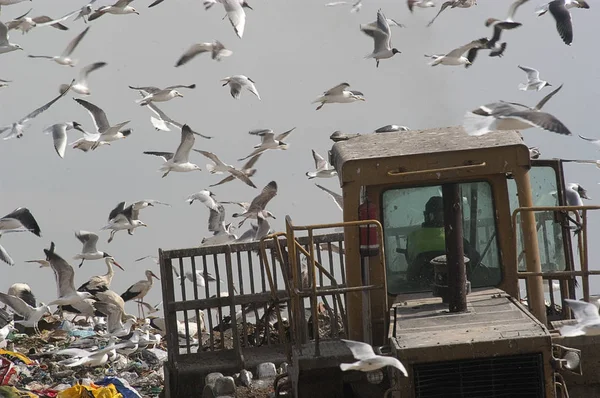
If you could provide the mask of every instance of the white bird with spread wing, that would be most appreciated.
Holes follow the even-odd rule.
[[[35,55],[28,55],[29,58],[41,58],[48,59],[52,60],[60,65],[74,67],[78,61],[70,57],[73,52],[78,45],[89,30],[89,27],[88,27],[73,39],[69,43],[65,50],[61,54],[57,56]]]
[[[337,172],[333,166],[325,159],[314,150],[312,151],[313,158],[315,162],[315,166],[316,170],[312,172],[306,172],[306,176],[310,179],[317,178],[329,178],[337,176]]]
[[[346,90],[350,85],[344,82],[326,91],[320,96],[311,103],[322,103],[315,110],[319,110],[327,103],[349,103],[357,101],[366,101],[362,92],[350,90]]]
[[[261,143],[254,146],[255,150],[245,157],[237,160],[240,161],[245,160],[254,156],[261,154],[267,150],[276,149],[286,150],[289,148],[289,144],[283,141],[296,127],[291,129],[280,134],[275,137],[273,130],[269,129],[259,129],[250,131],[249,134],[256,135],[261,137]]]
[[[396,54],[400,53],[400,51],[392,47],[391,40],[391,35],[390,24],[380,9],[377,14],[376,26],[368,25],[361,25],[360,27],[361,31],[371,37],[374,41],[374,51],[364,58],[374,58],[376,61],[376,67],[378,67],[381,59],[387,59],[392,57]]]
[[[146,151],[142,152],[145,154],[157,156],[161,157],[164,161],[163,165],[160,167],[159,171],[163,172],[162,178],[167,176],[171,171],[176,172],[184,172],[199,171],[202,169],[197,165],[189,162],[189,154],[195,142],[195,138],[193,133],[189,126],[186,124],[182,126],[181,133],[181,141],[175,153],[167,152]]]
[[[228,173],[232,176],[242,181],[246,184],[256,189],[256,187],[247,174],[242,170],[237,170],[234,166],[223,163],[214,153],[206,151],[198,150],[194,149],[194,151],[200,153],[214,162],[213,164],[207,164],[206,167],[208,171],[212,174],[219,174]]]
[[[10,306],[16,314],[20,315],[24,319],[14,321],[15,324],[20,324],[26,327],[30,327],[34,328],[35,332],[39,334],[38,324],[41,318],[46,314],[51,314],[50,308],[42,303],[36,308],[33,307],[25,302],[21,298],[0,292],[0,301],[6,305]]]
[[[395,357],[376,355],[371,345],[362,342],[342,339],[341,341],[348,347],[357,361],[349,364],[344,363],[340,364],[340,368],[342,371],[355,370],[366,372],[373,371],[387,366],[391,366],[399,370],[404,376],[408,376],[406,369],[402,363]]]
[[[238,227],[241,227],[246,220],[250,218],[256,219],[261,218],[265,219],[269,217],[276,218],[270,211],[265,210],[266,205],[277,195],[277,183],[274,181],[270,181],[263,189],[260,194],[255,197],[250,204],[247,210],[242,213],[235,213],[231,216],[235,218],[243,216],[243,220],[239,223]]]

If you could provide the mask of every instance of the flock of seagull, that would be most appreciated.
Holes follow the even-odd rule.
[[[162,148],[142,152],[162,160],[159,170],[165,179],[170,173],[184,173],[200,171],[201,167],[190,160],[190,154],[195,151],[211,161],[205,166],[208,173],[223,175],[222,180],[190,195],[185,201],[191,205],[197,201],[208,209],[208,236],[202,240],[201,245],[212,245],[259,240],[271,232],[268,219],[277,217],[266,207],[277,194],[278,183],[270,180],[249,202],[220,201],[209,188],[237,181],[258,190],[252,179],[256,171],[256,162],[269,151],[289,149],[287,139],[296,127],[280,133],[269,129],[252,130],[248,133],[261,139],[248,155],[237,160],[245,163],[240,166],[225,163],[215,153],[194,148],[196,138],[209,139],[213,137],[196,132],[187,124],[172,119],[156,105],[185,96],[185,90],[195,89],[195,84],[179,84],[166,87],[142,86],[128,86],[140,94],[135,103],[151,112],[150,121],[154,129],[162,131],[180,130],[181,140],[177,148]],[[153,313],[157,309],[143,301],[157,277],[152,270],[145,270],[145,277],[120,295],[110,289],[114,266],[123,269],[112,255],[98,249],[99,235],[94,232],[82,230],[75,233],[83,249],[73,257],[82,266],[86,261],[105,260],[108,273],[92,277],[76,290],[73,266],[57,253],[54,242],[44,252],[46,256],[44,260],[28,260],[52,269],[56,278],[57,298],[48,304],[33,302],[25,296],[26,287],[11,294],[0,293],[0,301],[11,308],[20,317],[14,321],[38,331],[38,323],[54,304],[61,310],[83,316],[96,322],[106,318],[106,335],[110,337],[109,349],[80,355],[68,364],[75,366],[106,361],[111,350],[131,348],[131,344],[119,346],[117,338],[126,336],[136,341],[157,341],[148,335],[148,324],[131,335],[136,318],[125,311],[125,302],[136,300],[141,317],[145,319],[144,308]],[[561,89],[561,85],[545,97],[534,107],[503,101],[486,104],[465,114],[463,125],[467,134],[477,136],[493,130],[520,130],[535,127],[565,135],[572,135],[569,130],[556,116],[540,111],[545,103]],[[111,123],[103,109],[88,100],[73,98],[88,113],[94,126],[94,131],[88,131],[77,121],[58,122],[45,129],[44,133],[52,135],[54,149],[59,158],[65,158],[68,146],[86,153],[117,142],[133,134],[126,121]],[[114,4],[94,8],[95,0],[56,19],[43,15],[30,17],[31,10],[13,20],[0,23],[0,55],[23,49],[20,45],[9,41],[9,30],[20,30],[23,34],[45,27],[67,30],[66,21],[72,18],[88,23],[97,19],[139,13],[131,4],[134,0],[118,0]],[[530,0],[516,0],[510,5],[506,19],[490,18],[483,23],[492,29],[491,38],[479,38],[445,53],[426,55],[430,66],[472,66],[478,53],[487,50],[490,57],[501,57],[508,49],[507,42],[500,41],[504,31],[519,28],[522,24],[515,20],[518,9]],[[106,66],[106,62],[96,62],[81,68],[71,83],[58,85],[59,94],[23,117],[0,128],[4,140],[23,138],[29,122],[53,106],[69,93],[89,97],[92,93],[88,80],[90,74]],[[359,29],[373,40],[373,49],[365,58],[375,60],[375,67],[401,53],[392,43],[392,33],[405,27],[379,9],[375,21],[360,25]],[[106,225],[99,230],[111,231],[107,243],[111,242],[120,230],[132,235],[138,227],[148,227],[139,217],[142,210],[159,205],[171,206],[160,201],[148,199],[130,203],[120,202],[109,212]],[[555,20],[559,37],[568,46],[574,41],[572,10],[591,8],[585,0],[552,0],[534,10],[539,17],[549,13]],[[41,230],[32,213],[25,207],[20,207],[0,218],[0,234],[26,231],[41,237]],[[222,6],[235,34],[242,40],[246,23],[246,10],[253,10],[246,0],[205,0],[203,4],[206,10],[218,4]],[[218,62],[234,53],[216,40],[191,45],[176,61],[174,67],[180,67],[193,61],[205,53]],[[362,92],[350,89],[350,83],[343,82],[322,93],[313,102],[319,111],[327,104],[346,104],[367,100]],[[41,54],[28,55],[31,59],[48,60],[65,67],[75,67],[77,62],[71,57],[90,30],[89,26],[68,42],[59,55]],[[261,98],[255,81],[244,75],[231,75],[220,80],[236,101],[251,93],[259,102]],[[308,179],[333,178],[338,173],[325,157],[312,149],[315,168],[305,173]],[[553,85],[541,78],[538,70],[522,65],[517,65],[526,75],[527,81],[516,86],[520,90],[540,91]],[[447,9],[468,8],[477,4],[476,0],[451,0],[443,3],[428,27]],[[429,0],[407,0],[407,6],[411,13],[436,7],[436,2]],[[367,362],[374,357],[373,350],[348,342],[356,358]],[[360,12],[363,0],[326,2],[328,7],[349,5],[352,13]],[[332,198],[340,210],[344,207],[341,195],[319,184],[314,184]],[[402,132],[409,129],[404,126],[389,125],[376,129],[374,133]],[[210,274],[193,274],[178,277],[205,282],[215,281]],[[226,205],[237,206],[240,210],[230,216],[241,221],[236,225],[227,221]],[[16,264],[7,251],[0,245],[0,260],[10,265]],[[82,137],[69,143],[66,135],[72,130],[80,132]],[[0,0],[0,7],[12,6],[25,0]],[[241,233],[236,232],[248,219],[257,221]],[[349,139],[353,137],[336,132],[331,138],[336,141]],[[579,184],[567,187],[582,198]],[[364,364],[356,367],[346,366],[341,370],[366,369]],[[165,0],[156,0],[147,7],[159,6]],[[0,87],[9,86],[10,81],[0,79]],[[405,372],[404,368],[394,362],[389,364]],[[386,366],[386,361],[380,362],[376,366]]]

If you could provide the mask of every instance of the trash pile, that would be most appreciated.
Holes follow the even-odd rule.
[[[153,330],[146,324],[139,326],[128,335],[116,337],[103,335],[83,321],[74,323],[68,320],[47,322],[40,334],[24,334],[32,329],[24,329],[19,325],[17,330],[13,322],[8,322],[0,316],[0,389],[0,398],[8,397],[71,398],[143,398],[158,397],[161,393],[164,380],[163,363],[167,358],[166,348],[158,335],[152,336]]]

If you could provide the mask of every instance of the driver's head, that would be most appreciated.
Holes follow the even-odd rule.
[[[440,227],[444,225],[443,210],[443,198],[440,196],[432,196],[426,204],[424,214],[424,224],[431,226],[440,226]]]

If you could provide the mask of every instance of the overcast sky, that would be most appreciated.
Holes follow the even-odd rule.
[[[491,58],[481,53],[472,68],[442,66],[430,67],[424,53],[446,53],[479,37],[492,36],[484,21],[489,17],[504,18],[512,1],[482,0],[471,9],[447,9],[430,28],[424,27],[438,9],[419,9],[411,16],[404,1],[365,1],[361,12],[352,15],[347,7],[325,7],[322,0],[249,0],[254,10],[248,10],[244,37],[240,40],[235,34],[220,4],[205,12],[201,0],[166,0],[156,8],[147,8],[151,0],[137,0],[132,3],[141,15],[106,15],[90,24],[91,29],[72,55],[81,61],[76,68],[61,66],[48,60],[27,58],[27,54],[59,55],[70,40],[87,26],[81,21],[67,20],[68,32],[41,26],[24,35],[12,30],[10,39],[26,50],[0,55],[0,78],[14,81],[0,92],[0,125],[10,124],[56,96],[60,83],[68,83],[83,66],[100,60],[109,65],[89,75],[92,95],[85,99],[104,109],[111,124],[128,120],[134,131],[130,137],[86,154],[69,148],[63,160],[53,150],[51,136],[42,134],[42,129],[54,123],[76,120],[91,131],[94,127],[87,112],[68,95],[33,121],[22,139],[0,141],[2,167],[0,213],[5,214],[22,205],[30,209],[42,227],[42,239],[30,234],[7,234],[0,241],[16,262],[15,268],[1,263],[0,290],[5,291],[14,282],[27,282],[39,299],[47,302],[57,297],[51,270],[23,262],[44,257],[43,250],[54,240],[59,254],[69,260],[82,248],[73,231],[82,229],[100,233],[99,250],[109,251],[127,270],[117,272],[111,288],[120,293],[144,276],[145,268],[158,269],[153,263],[133,263],[134,258],[157,253],[158,249],[186,248],[198,245],[207,232],[208,211],[202,204],[187,205],[184,198],[223,178],[206,172],[206,158],[193,152],[190,159],[203,167],[201,172],[173,173],[161,179],[159,158],[143,155],[143,150],[174,151],[180,141],[180,132],[157,132],[150,123],[150,110],[134,103],[140,96],[127,85],[163,86],[196,83],[196,90],[183,90],[184,97],[159,105],[169,116],[214,139],[197,139],[194,147],[215,152],[226,163],[239,164],[236,159],[246,156],[260,140],[246,133],[255,128],[271,128],[277,132],[297,127],[288,138],[290,150],[267,152],[257,163],[258,172],[253,179],[260,188],[275,179],[280,191],[267,208],[277,216],[271,227],[282,231],[285,214],[299,224],[341,221],[341,213],[332,201],[303,175],[314,167],[310,150],[314,149],[325,156],[332,144],[328,137],[333,131],[368,132],[390,123],[417,129],[461,124],[465,111],[499,99],[533,105],[551,90],[521,92],[516,87],[526,79],[518,64],[540,69],[541,77],[564,89],[544,107],[568,126],[575,136],[568,138],[534,128],[523,132],[527,145],[540,147],[543,157],[597,159],[599,148],[579,139],[576,134],[600,138],[594,120],[600,91],[597,47],[599,6],[593,2],[590,10],[573,9],[574,41],[570,47],[561,41],[550,14],[537,18],[533,11],[540,1],[532,0],[519,9],[516,18],[524,26],[502,34],[508,45],[504,58]],[[173,205],[142,210],[140,217],[150,227],[138,229],[133,237],[121,232],[107,245],[108,231],[99,231],[117,202],[156,199]],[[372,51],[372,40],[359,31],[359,24],[374,21],[378,7],[407,28],[393,28],[393,45],[403,52],[375,67],[375,61],[362,58]],[[60,17],[86,3],[74,0],[32,1],[2,8],[1,20],[5,22],[33,8],[30,16]],[[343,81],[365,94],[366,102],[328,105],[318,112],[311,102],[322,92]],[[205,54],[176,69],[173,64],[191,44],[217,39],[233,52],[232,56],[216,63]],[[600,194],[597,183],[600,171],[589,165],[566,165],[567,180],[582,183],[595,203]],[[246,91],[235,101],[218,80],[237,73],[253,78],[263,101]],[[259,191],[235,181],[213,189],[219,200],[250,201]],[[93,261],[76,270],[76,286],[105,271],[104,261]],[[591,259],[600,254],[593,244],[600,231],[596,224],[591,224]],[[145,301],[159,303],[161,290],[158,284]],[[339,191],[338,179],[318,182]],[[69,132],[69,143],[80,137],[80,132]]]

